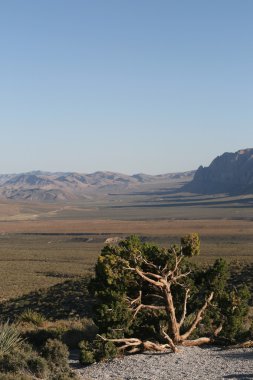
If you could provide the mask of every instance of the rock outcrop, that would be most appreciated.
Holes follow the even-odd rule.
[[[193,180],[184,186],[182,190],[202,194],[230,193],[231,194],[242,194],[253,193],[253,149],[248,149],[240,150],[234,153],[225,153],[215,158],[212,162],[209,167],[200,166],[196,172]]]

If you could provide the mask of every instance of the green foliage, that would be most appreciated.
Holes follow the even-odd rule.
[[[196,233],[191,233],[193,234],[189,234],[181,238],[181,246],[182,254],[187,257],[190,257],[195,256],[200,254],[200,242],[199,235]]]
[[[46,320],[44,316],[42,314],[35,311],[31,309],[26,309],[20,316],[18,320],[21,322],[29,323],[39,327],[40,325],[41,327]]]
[[[229,267],[227,263],[224,259],[220,258],[215,261],[213,265],[208,268],[202,277],[202,281],[204,281],[208,289],[215,292],[216,296],[219,295],[223,294],[226,289],[229,277]]]
[[[250,298],[250,293],[246,285],[242,285],[242,286],[232,289],[229,293],[225,291],[221,297],[221,311],[224,319],[224,323],[223,336],[231,342],[233,342],[240,338],[240,337],[244,332],[244,322],[249,310],[248,302]]]
[[[114,291],[110,292],[101,292],[99,295],[102,302],[97,306],[96,313],[94,318],[95,322],[100,328],[104,332],[111,334],[113,330],[114,331],[120,330],[124,325],[124,331],[130,333],[129,326],[131,322],[132,314],[130,310],[126,301],[126,295]]]
[[[82,341],[79,345],[80,351],[80,355],[79,359],[81,364],[85,365],[89,365],[94,363],[95,361],[96,363],[95,354],[91,344],[90,343],[86,341]]]
[[[87,365],[104,360],[106,360],[114,358],[118,356],[119,354],[118,350],[114,343],[109,341],[105,341],[99,337],[97,337],[93,342],[89,342],[85,341],[81,342],[79,346],[80,348],[80,360],[81,364]]]
[[[22,340],[21,336],[15,325],[11,324],[9,324],[9,322],[4,323],[6,324],[1,324],[0,327],[0,355],[6,354],[10,352],[14,349],[20,347]]]
[[[222,324],[223,326],[220,336],[221,339],[229,344],[235,342],[245,332],[244,324],[249,310],[249,301],[251,295],[247,286],[245,285],[241,285],[236,288],[229,282],[230,274],[229,267],[225,260],[219,259],[202,274],[201,280],[207,289],[209,289],[215,293],[215,298],[211,307],[206,314],[203,322],[208,326],[211,324],[216,325]]]

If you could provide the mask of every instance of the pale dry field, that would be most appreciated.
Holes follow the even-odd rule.
[[[201,235],[206,236],[220,235],[243,236],[253,236],[253,221],[249,220],[154,220],[136,221],[114,220],[54,220],[40,221],[18,221],[0,222],[0,234],[13,233],[94,233],[98,234],[102,233],[119,234],[138,234],[157,235],[180,236],[192,232],[197,232]]]

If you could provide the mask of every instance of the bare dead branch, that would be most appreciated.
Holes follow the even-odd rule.
[[[155,351],[163,352],[167,349],[171,347],[167,344],[162,344],[156,343],[149,341],[145,341],[144,340],[143,345],[144,350],[148,350]]]
[[[118,343],[122,343],[131,345],[135,345],[142,344],[142,341],[140,339],[136,338],[106,338],[102,336],[99,334],[96,335],[104,341],[108,341]]]
[[[189,272],[182,273],[173,277],[172,278],[173,282],[176,281],[181,278],[187,277],[191,272],[192,271],[187,271]]]
[[[163,351],[171,347],[167,344],[162,344],[156,343],[149,341],[143,341],[137,338],[133,338],[111,339],[107,339],[99,335],[98,335],[102,340],[117,343],[123,343],[123,345],[118,348],[121,351],[123,351],[130,348],[128,352],[129,354],[138,352],[142,350]]]
[[[136,348],[133,348],[127,352],[130,354],[133,354],[141,351],[142,350],[138,347],[134,347]]]
[[[223,327],[223,323],[221,323],[216,329],[214,332],[214,335],[216,338],[221,331]]]
[[[249,348],[253,347],[253,340],[248,340],[248,341],[241,343],[233,345],[231,345],[227,347],[226,348],[226,349],[230,349],[245,348]]]
[[[161,271],[162,274],[165,275],[168,268],[168,260],[165,265]]]
[[[174,353],[175,353],[179,351],[175,345],[173,341],[169,336],[163,329],[161,332],[163,337],[165,338],[163,339],[166,339],[170,348],[171,348]]]
[[[187,301],[189,297],[189,294],[190,290],[188,287],[185,292],[185,293],[184,301],[183,310],[180,322],[179,323],[179,328],[182,327],[183,324],[186,316],[187,310]]]
[[[164,286],[164,284],[160,281],[156,281],[152,279],[145,275],[142,271],[137,268],[134,268],[134,269],[138,275],[144,279],[148,282],[154,285],[155,286],[160,287],[160,288]]]
[[[165,306],[160,306],[150,305],[140,304],[135,310],[133,317],[133,319],[135,318],[138,313],[141,309],[157,310],[165,310]]]
[[[174,252],[175,260],[175,264],[174,268],[172,272],[175,273],[178,269],[179,264],[180,264],[183,259],[183,256],[180,255],[179,257],[175,249],[173,247],[172,249],[173,254]]]
[[[186,333],[181,336],[182,341],[187,340],[187,339],[191,334],[197,326],[200,321],[202,320],[202,316],[204,312],[210,303],[213,298],[214,294],[214,292],[211,292],[211,293],[207,299],[205,303],[202,307],[198,312],[194,321],[192,325]]]
[[[151,272],[143,272],[144,275],[153,277],[159,280],[163,278],[161,275],[158,275]]]
[[[140,289],[138,297],[130,302],[131,305],[135,305],[133,304],[137,303],[141,302],[142,295],[142,292]]]
[[[136,349],[137,348],[138,348],[138,350],[141,348],[136,347],[141,345],[141,343],[128,343],[130,342],[127,343],[122,346],[121,346],[117,348],[121,351],[123,351],[131,347],[133,347],[132,350]],[[122,343],[120,342],[114,342],[117,343]]]
[[[164,297],[160,295],[156,294],[147,294],[145,297],[153,298],[151,297],[156,298],[163,300],[164,302]]]
[[[159,268],[154,264],[153,263],[148,261],[144,258],[142,258],[142,261],[147,265],[150,267],[155,269],[156,270]]]

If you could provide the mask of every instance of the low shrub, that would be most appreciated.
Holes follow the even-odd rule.
[[[35,355],[32,355],[27,361],[27,365],[29,369],[30,372],[34,374],[37,378],[46,378],[49,374],[49,370],[48,365],[45,359],[39,356]]]
[[[15,325],[11,324],[8,322],[5,323],[0,325],[0,355],[6,354],[10,352],[14,349],[20,347],[21,344],[23,340],[21,337],[20,333],[17,329]]]
[[[17,350],[17,349],[7,353],[0,355],[0,372],[17,372],[24,369],[27,369],[27,357],[29,357],[29,353],[28,355],[22,350]]]
[[[45,357],[49,363],[51,363],[60,367],[65,367],[68,363],[68,359],[69,353],[68,349],[66,345],[60,341],[56,339],[52,340],[53,339],[49,339],[46,343],[45,347],[43,348],[42,353],[43,357]]]
[[[48,366],[46,360],[38,355],[35,351],[29,350],[25,351],[25,349],[21,348],[0,356],[0,372],[11,373],[18,373],[27,372],[32,374],[38,378],[47,378],[49,373]]]
[[[53,375],[52,380],[67,380],[71,379],[76,378],[69,366],[68,360],[69,354],[68,348],[65,344],[60,341],[56,339],[49,339],[46,343],[42,351],[42,356],[46,359],[50,369]]]
[[[67,380],[76,378],[74,374],[72,373],[68,364],[68,351],[66,345],[56,340],[49,340],[46,344],[42,351],[42,356],[26,343],[19,348],[7,353],[0,355],[0,371],[3,380],[20,380],[24,378],[24,380],[36,379],[51,380]]]

